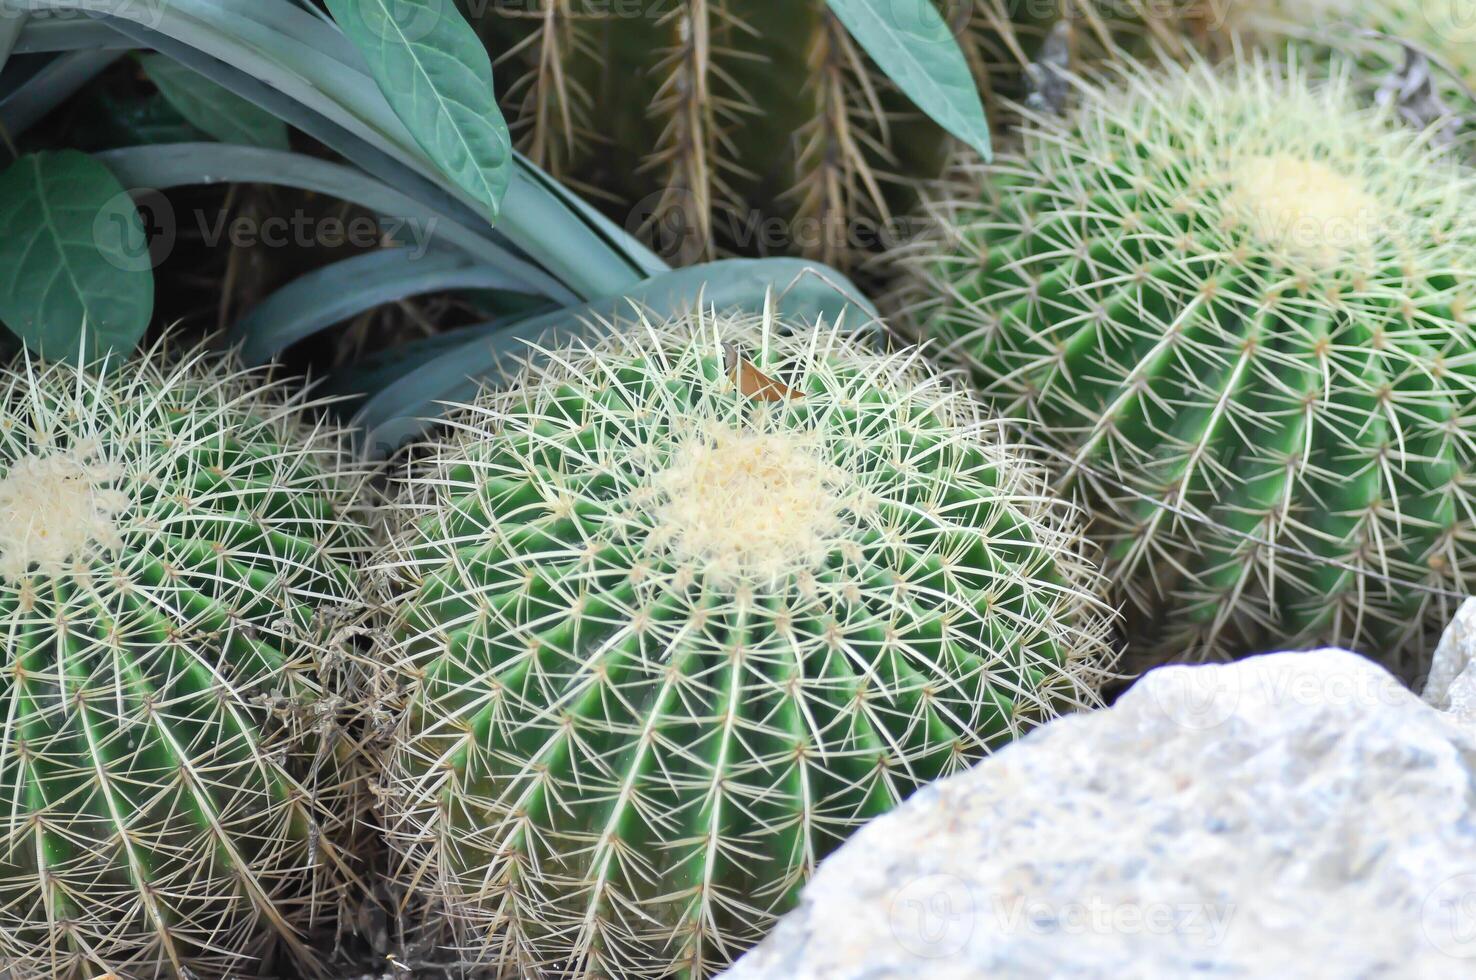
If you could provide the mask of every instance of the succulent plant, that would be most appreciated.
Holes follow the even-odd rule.
[[[1062,710],[1091,703],[1107,663],[1102,607],[1069,510],[1051,496],[1039,465],[1016,449],[966,395],[923,367],[916,353],[878,354],[833,327],[786,331],[772,318],[694,315],[659,324],[644,320],[590,345],[544,352],[508,390],[487,393],[454,416],[450,437],[412,462],[383,561],[388,658],[408,681],[408,707],[385,768],[388,837],[404,856],[405,878],[436,894],[477,956],[525,976],[706,976],[746,949],[790,906],[816,862],[867,819]]]
[[[668,257],[683,264],[730,250],[746,254],[793,251],[843,267],[869,252],[901,242],[900,220],[916,202],[914,184],[940,176],[952,146],[939,129],[924,120],[856,45],[823,0],[642,0],[633,4],[595,0],[499,0],[479,11],[480,30],[499,60],[505,109],[519,149],[555,175],[613,202],[611,211]],[[1142,35],[1146,16],[1160,42],[1174,44],[1180,0],[1157,5],[1146,0],[940,0],[936,5],[962,49],[984,94],[1023,97],[1022,73],[1053,23],[1068,20],[1075,52],[1086,58],[1123,35]],[[891,13],[908,29],[907,3],[895,3]]]
[[[1472,580],[1473,376],[1476,279],[1476,180],[1435,143],[1354,97],[1347,64],[1319,82],[1300,67],[1255,58],[1214,69],[1199,63],[1155,72],[1125,67],[1115,88],[1083,86],[1081,109],[1067,119],[1032,118],[1020,154],[972,181],[937,209],[936,231],[916,247],[904,302],[915,324],[971,368],[986,400],[1002,412],[1028,414],[1090,493],[1095,537],[1107,551],[1108,573],[1138,608],[1137,647],[1150,661],[1187,648],[1194,655],[1226,655],[1323,643],[1351,644],[1409,671]]]
[[[365,533],[347,516],[356,483],[343,463],[338,433],[306,424],[301,403],[260,372],[241,372],[202,350],[175,353],[162,344],[124,364],[81,369],[22,356],[0,371],[0,768],[0,968],[8,978],[244,976],[278,948],[312,963],[305,930],[334,911],[341,879],[328,804],[338,790],[336,760],[300,735],[318,721],[321,613],[357,595],[349,561],[365,546]]]

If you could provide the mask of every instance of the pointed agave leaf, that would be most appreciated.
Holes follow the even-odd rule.
[[[483,205],[489,218],[495,221],[508,185],[512,154],[509,133],[494,96],[491,61],[483,44],[450,0],[326,0],[331,14],[360,52],[386,100],[422,148],[446,176]]]
[[[404,246],[367,252],[305,274],[277,291],[244,316],[230,332],[229,339],[241,345],[241,359],[248,365],[263,364],[289,346],[321,330],[383,304],[431,292],[460,289],[494,289],[516,291],[525,287],[521,281],[494,266],[483,264],[458,251],[422,253],[418,247]]]
[[[79,50],[56,56],[11,91],[0,91],[0,125],[11,138],[38,122],[67,98],[102,72],[126,52],[119,50]]]
[[[285,150],[289,148],[288,130],[284,122],[265,110],[199,75],[177,61],[161,54],[147,54],[139,59],[145,71],[160,93],[186,120],[198,129],[222,142]]]
[[[28,13],[21,11],[9,10],[0,1],[0,69],[2,69],[12,53],[29,17]]]
[[[127,50],[135,47],[128,40],[117,33],[108,21],[91,19],[79,20],[46,17],[38,19],[33,18],[25,21],[14,40],[12,55],[65,52],[83,50]],[[29,17],[28,13],[20,12],[21,17]]]
[[[637,270],[642,277],[659,275],[670,271],[670,266],[627,230],[617,225],[567,187],[519,154],[515,154],[516,172],[518,176],[526,176],[530,185],[524,192],[527,196],[550,197],[562,202],[586,224],[590,235],[598,236],[607,242],[611,248],[623,256],[633,270]]]
[[[84,328],[89,360],[110,349],[122,355],[132,351],[151,320],[153,307],[152,265],[143,224],[129,193],[105,166],[79,151],[61,151],[23,156],[0,176],[0,320],[34,349],[54,358],[76,359]]]
[[[498,240],[473,231],[451,214],[443,213],[358,170],[308,155],[213,143],[127,147],[98,154],[97,158],[127,185],[161,190],[173,187],[227,183],[262,183],[293,187],[357,203],[377,213],[412,238],[428,236],[436,242],[451,245],[518,280],[526,291],[561,302],[575,302],[579,296]]]
[[[976,150],[988,162],[992,157],[989,127],[979,93],[957,39],[931,0],[827,0],[830,9],[888,77],[925,113],[950,133]]]
[[[166,4],[123,4],[109,10],[108,30],[173,58],[239,96],[257,104],[331,148],[381,182],[464,225],[467,233],[486,237],[491,229],[470,230],[485,221],[485,206],[443,176],[381,92],[352,43],[335,24],[287,3],[254,4],[244,0],[171,0]],[[560,292],[573,292],[580,300],[616,293],[637,283],[643,275],[663,270],[665,264],[572,197],[511,153],[509,187],[496,229],[524,255],[540,266],[539,278],[557,280],[539,291],[553,299]],[[69,47],[96,43],[95,21],[60,21],[47,17],[33,19],[20,44],[39,26],[59,25],[46,33],[52,46]],[[67,10],[76,0],[7,0],[32,10]],[[0,98],[0,122],[8,122],[4,100]],[[153,179],[145,174],[138,185],[154,186]],[[149,165],[169,165],[169,160],[150,159]]]
[[[343,381],[345,388],[367,394],[354,419],[366,434],[366,452],[388,454],[425,429],[431,417],[440,413],[439,403],[470,399],[483,381],[493,380],[526,353],[529,340],[545,344],[587,335],[600,320],[628,316],[637,305],[659,316],[673,315],[698,305],[722,311],[760,312],[770,300],[795,322],[823,319],[830,323],[843,316],[858,331],[878,322],[876,310],[846,278],[824,266],[794,258],[727,259],[653,276],[622,294],[547,313],[501,319],[402,347],[405,372],[393,379],[376,370],[372,392],[349,371]],[[463,340],[452,346],[451,335]]]

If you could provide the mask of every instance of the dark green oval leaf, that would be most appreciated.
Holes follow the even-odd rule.
[[[139,59],[149,77],[161,94],[190,124],[221,142],[284,150],[289,148],[288,128],[284,122],[262,108],[232,93],[169,57],[159,54],[146,54]]]
[[[384,97],[427,155],[455,184],[484,206],[489,219],[495,220],[508,184],[512,154],[509,133],[494,96],[491,62],[484,45],[451,0],[326,0],[330,13],[363,56]]]
[[[26,155],[0,175],[0,319],[32,348],[52,358],[76,360],[83,329],[87,330],[83,358],[91,360],[109,349],[124,355],[134,349],[151,319],[153,307],[152,263],[143,224],[131,196],[108,169],[88,155],[73,150]]]
[[[829,8],[888,77],[923,111],[950,133],[976,150],[987,162],[992,156],[989,126],[978,90],[956,38],[931,0],[828,0]]]

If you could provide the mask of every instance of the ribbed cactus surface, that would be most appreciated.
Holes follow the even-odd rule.
[[[1118,87],[1084,89],[1082,109],[1069,119],[1035,119],[1024,132],[1023,149],[940,206],[937,234],[919,248],[910,308],[922,327],[972,370],[987,400],[1004,412],[1029,414],[1093,494],[1096,534],[1109,551],[1109,572],[1139,608],[1139,651],[1227,654],[1327,643],[1351,645],[1411,670],[1472,580],[1476,384],[1472,316],[1476,306],[1476,179],[1422,135],[1354,96],[1346,65],[1322,83],[1297,68],[1243,60],[1218,71],[1199,65],[1158,73],[1126,68]]]
[[[616,217],[673,261],[685,264],[720,252],[801,254],[841,266],[904,241],[903,220],[916,201],[915,186],[939,177],[952,144],[882,73],[821,0],[497,0],[473,12],[497,63],[504,107],[520,149],[557,176],[589,191]],[[1143,34],[1145,16],[1159,42],[1172,50],[1180,43],[1171,24],[1181,15],[1178,1],[1158,6],[1143,0],[934,0],[944,25],[919,19],[911,3],[884,4],[880,10],[916,49],[957,41],[995,116],[1003,110],[995,95],[1023,97],[1022,73],[1052,25],[1065,19],[1078,58],[1095,57],[1117,37]]]
[[[405,878],[438,897],[474,954],[524,976],[704,977],[743,952],[790,906],[817,862],[867,819],[1065,708],[1092,703],[1104,665],[1103,616],[1069,513],[1051,495],[1039,467],[1006,442],[970,399],[921,366],[916,353],[878,354],[831,328],[785,332],[771,320],[702,316],[634,325],[595,344],[550,352],[506,391],[488,394],[456,416],[450,437],[412,464],[385,559],[388,657],[409,682],[409,705],[386,771],[389,839],[405,854]]]
[[[347,562],[364,546],[364,533],[345,516],[355,482],[343,466],[337,435],[305,425],[299,404],[261,373],[236,373],[219,357],[157,349],[104,373],[21,358],[0,371],[0,912],[0,973],[15,980],[97,977],[238,977],[257,974],[262,958],[283,945],[300,964],[315,961],[303,931],[334,910],[330,817],[323,814],[336,788],[333,762],[290,737],[315,723],[318,616],[356,595]]]

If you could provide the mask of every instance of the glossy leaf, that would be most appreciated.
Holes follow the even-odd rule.
[[[986,161],[992,158],[989,126],[977,87],[956,37],[931,0],[828,0],[829,8],[888,77],[924,112],[950,133],[976,150]]]
[[[512,151],[508,130],[494,96],[491,62],[484,45],[451,0],[326,0],[329,11],[364,58],[371,73],[392,109],[423,149],[446,176],[484,206],[489,219],[495,220],[508,185]]]
[[[139,59],[146,73],[164,98],[193,126],[221,142],[284,150],[289,148],[288,129],[284,122],[264,109],[232,93],[170,58],[159,54],[147,54]]]
[[[107,168],[84,153],[65,151],[25,155],[0,175],[0,320],[31,347],[52,358],[76,360],[80,350],[87,361],[110,349],[122,355],[132,351],[147,328],[153,309],[153,268],[143,223],[129,193]],[[78,347],[85,328],[86,349]]]

